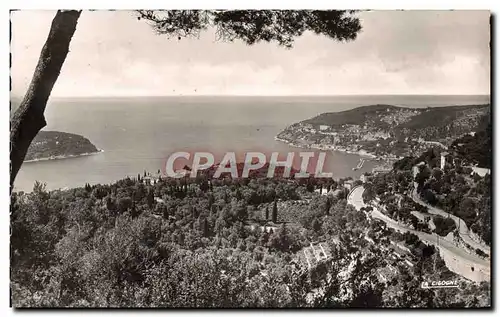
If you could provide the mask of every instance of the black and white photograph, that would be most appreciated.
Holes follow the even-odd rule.
[[[484,10],[357,10],[331,9],[264,9],[10,10],[10,203],[9,280],[11,308],[327,308],[331,309],[418,308],[492,308],[493,114],[491,92],[492,11]]]

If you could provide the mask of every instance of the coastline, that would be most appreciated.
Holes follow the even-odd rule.
[[[290,146],[298,148],[311,148],[321,150],[334,151],[344,153],[357,155],[361,157],[379,161],[384,160],[389,160],[392,158],[385,158],[366,151],[366,150],[353,151],[342,148],[335,147],[316,144],[313,144],[305,146],[301,146],[287,140],[280,138],[276,136],[273,138],[277,141],[279,141],[289,145]]]
[[[104,150],[98,148],[96,152],[89,152],[76,155],[63,155],[53,156],[42,158],[35,159],[31,160],[27,160],[22,163],[32,163],[44,161],[60,160],[63,159],[74,158],[78,157],[87,156],[98,154],[104,152]]]

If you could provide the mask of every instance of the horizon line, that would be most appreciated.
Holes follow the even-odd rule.
[[[397,93],[395,94],[325,94],[300,94],[292,95],[294,94],[286,95],[285,94],[279,95],[255,95],[233,94],[190,94],[168,95],[85,95],[63,96],[51,96],[48,98],[55,99],[82,98],[144,98],[148,97],[152,98],[175,97],[345,97],[368,96],[474,96],[491,97],[491,93],[487,94],[405,94]],[[9,99],[23,99],[25,96],[15,96],[11,95]]]

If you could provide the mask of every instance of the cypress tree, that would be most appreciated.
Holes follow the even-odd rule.
[[[163,206],[162,205],[163,213],[163,217],[164,219],[168,219],[169,215],[168,213],[168,209],[167,206],[162,204]]]
[[[273,223],[277,223],[277,216],[278,212],[277,207],[277,202],[275,199],[272,212],[272,219]]]
[[[316,218],[312,221],[311,225],[313,229],[315,232],[319,232],[321,228],[321,225],[317,219]]]
[[[152,208],[154,203],[154,196],[153,191],[149,189],[148,191],[147,198],[147,203],[149,208]]]
[[[200,186],[200,191],[201,189],[204,193],[205,192],[209,189],[209,185],[207,180],[202,180]]]
[[[306,188],[308,192],[313,192],[314,190],[314,185],[309,181],[306,187]]]
[[[268,206],[266,206],[265,215],[265,220],[268,220],[269,218],[269,210]]]
[[[210,194],[208,198],[208,209],[211,210],[214,200],[213,194]]]
[[[325,211],[326,215],[329,215],[329,211],[331,207],[331,202],[329,197],[328,196],[326,202],[325,207]]]
[[[208,218],[204,218],[203,223],[203,235],[204,237],[208,237],[209,235],[209,227],[207,219]]]
[[[132,201],[132,205],[130,213],[132,217],[132,218],[136,218],[139,214],[136,208],[135,201]]]

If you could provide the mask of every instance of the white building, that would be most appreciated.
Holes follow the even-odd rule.
[[[327,195],[328,191],[327,188],[321,188],[321,192],[320,193],[320,189],[315,189],[314,192],[319,193],[321,195]]]
[[[366,182],[366,176],[367,175],[363,174],[360,176],[360,180],[364,183]]]
[[[143,183],[147,184],[149,183],[150,185],[154,185],[157,181],[154,177],[148,176],[146,176],[142,178]]]
[[[441,152],[441,156],[440,167],[443,171],[446,163],[446,158],[449,153],[447,152]]]
[[[324,131],[329,129],[329,126],[327,125],[320,125],[319,127],[320,131]]]
[[[488,174],[490,174],[490,169],[484,168],[470,166],[473,171],[472,173],[476,173],[480,176],[483,177]]]

